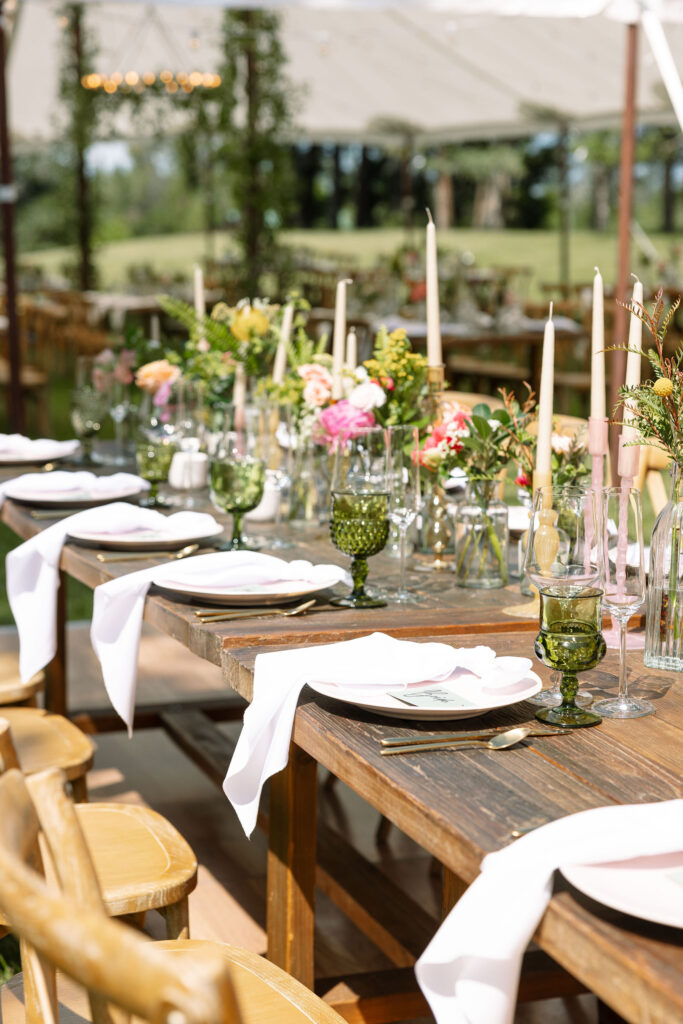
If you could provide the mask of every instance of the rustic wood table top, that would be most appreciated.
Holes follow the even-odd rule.
[[[537,617],[519,618],[505,614],[504,608],[526,603],[516,584],[497,590],[465,590],[454,585],[454,575],[447,571],[439,574],[415,572],[410,583],[423,594],[424,604],[410,607],[389,604],[381,608],[357,610],[332,607],[322,594],[316,608],[305,615],[289,618],[249,618],[211,625],[200,623],[193,612],[200,606],[172,599],[152,590],[145,605],[145,620],[158,629],[176,638],[196,654],[220,665],[223,652],[235,646],[241,647],[288,643],[300,645],[311,641],[326,642],[358,636],[377,630],[397,636],[449,635],[537,629]],[[69,542],[63,548],[61,567],[64,572],[92,588],[102,583],[133,571],[164,563],[164,558],[104,563],[97,560],[98,550]],[[289,559],[296,558],[347,565],[348,561],[331,543],[324,528],[311,527],[292,534],[297,546],[287,553]],[[28,539],[59,520],[34,519],[28,506],[6,500],[0,514],[1,520],[23,539]],[[381,586],[389,576],[392,583],[397,584],[397,560],[379,554],[370,561],[369,582]],[[248,532],[268,536],[268,529],[264,524],[252,523]]]
[[[610,804],[666,800],[683,797],[683,681],[679,675],[644,669],[641,653],[629,655],[633,690],[655,701],[657,715],[628,721],[604,721],[600,726],[577,730],[565,735],[531,739],[503,753],[480,750],[424,753],[390,758],[380,756],[380,738],[392,735],[412,735],[435,728],[431,723],[414,724],[386,719],[304,689],[296,718],[293,738],[296,748],[331,771],[468,884],[476,877],[483,855],[509,844],[513,830],[541,824],[578,811]],[[683,935],[679,930],[648,924],[602,908],[560,884],[535,938],[545,951],[629,1021],[673,1022],[683,1020]],[[257,648],[232,648],[225,659],[227,682],[250,700]],[[618,654],[610,650],[597,670],[584,674],[584,685],[597,696],[617,688]],[[490,644],[499,654],[532,656],[532,637],[484,633],[471,642]],[[533,720],[534,707],[524,703],[486,715],[485,724],[509,726]],[[448,724],[455,731],[481,727],[485,722],[480,718]],[[545,683],[549,670],[536,665]]]

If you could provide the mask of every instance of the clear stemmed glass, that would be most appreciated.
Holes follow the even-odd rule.
[[[95,372],[95,358],[88,356],[79,356],[76,361],[75,374],[75,386],[71,393],[70,402],[70,416],[72,425],[81,445],[81,454],[70,460],[81,465],[92,465],[96,462],[92,453],[93,440],[101,429],[109,409],[108,396],[102,388],[97,386],[98,382]]]
[[[205,407],[203,386],[199,381],[180,379],[175,386],[177,393],[177,404],[175,412],[175,433],[177,449],[172,461],[169,473],[169,485],[183,494],[174,502],[187,509],[195,508],[200,503],[196,493],[206,486],[208,471],[208,457],[206,453],[207,433],[207,411]]]
[[[587,588],[600,586],[600,567],[597,547],[600,506],[592,491],[581,488],[564,486],[558,487],[549,486],[536,490],[532,505],[523,571],[539,590],[551,589],[551,593],[573,596]],[[560,671],[554,671],[551,675],[552,685],[530,699],[530,703],[545,707],[551,707],[561,704]],[[575,698],[576,705],[587,705],[592,703],[591,695],[579,693]]]
[[[281,524],[282,514],[282,494],[292,483],[292,469],[293,439],[289,406],[273,404],[264,406],[264,434],[267,439],[266,475],[268,483],[276,494],[276,502],[274,512],[274,530],[268,541],[268,548],[274,550],[285,550],[293,548],[294,544],[282,535]]]
[[[260,409],[253,407],[229,406],[225,409],[223,430],[210,463],[209,479],[211,500],[217,509],[231,513],[233,518],[233,534],[226,550],[241,550],[248,547],[242,536],[242,521],[245,513],[257,507],[263,496],[265,477],[265,461],[261,456]]]
[[[136,462],[138,474],[150,483],[150,492],[139,502],[144,506],[153,508],[170,506],[169,500],[159,495],[159,486],[167,481],[173,457],[176,451],[177,441],[174,417],[177,397],[169,394],[163,401],[159,396],[145,395],[140,411],[137,429],[136,452]]]
[[[646,593],[646,579],[642,517],[640,493],[636,488],[605,488],[602,493],[602,521],[603,525],[602,570],[603,605],[618,622],[620,639],[619,695],[598,701],[593,708],[603,716],[613,718],[634,718],[651,714],[656,710],[650,701],[628,695],[628,681],[626,659],[627,620],[644,605]],[[608,533],[610,524],[616,524],[616,533]]]
[[[406,554],[408,530],[414,522],[420,510],[421,500],[419,450],[419,435],[417,427],[405,426],[393,426],[388,428],[386,437],[388,472],[389,498],[388,519],[399,530],[399,551],[400,565],[398,590],[388,593],[390,603],[405,604],[421,604],[422,599],[406,587]]]
[[[384,606],[386,602],[382,597],[372,596],[365,591],[365,582],[368,572],[367,558],[381,551],[387,542],[389,530],[389,488],[387,465],[386,432],[379,427],[358,432],[354,437],[340,437],[336,443],[335,462],[332,484],[330,531],[332,541],[339,550],[351,556],[352,592],[347,596],[334,599],[329,603],[356,608]]]

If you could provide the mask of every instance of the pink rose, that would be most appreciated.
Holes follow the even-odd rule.
[[[315,407],[321,407],[329,400],[331,393],[330,388],[323,382],[319,380],[311,379],[304,385],[303,395],[304,401],[309,405]]]
[[[196,347],[197,351],[203,354],[208,353],[210,349],[210,345],[207,339],[203,338],[197,342]]]
[[[125,365],[121,362],[119,362],[114,369],[114,379],[125,385],[129,385],[132,384],[134,378],[130,368]]]
[[[323,410],[318,421],[320,440],[331,448],[335,448],[340,437],[347,439],[359,436],[363,431],[375,425],[375,420],[372,412],[365,412],[354,407],[346,400],[341,400]]]

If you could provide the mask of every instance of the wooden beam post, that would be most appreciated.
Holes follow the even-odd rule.
[[[612,345],[625,345],[627,337],[627,311],[617,303],[626,301],[630,270],[630,234],[633,204],[633,170],[635,147],[635,106],[637,67],[638,26],[630,23],[627,27],[625,94],[622,123],[619,185],[618,226],[618,266],[615,298],[617,302],[614,312],[614,325]],[[611,354],[611,363],[608,374],[608,415],[612,414],[618,398],[618,389],[625,381],[626,351],[616,351]],[[610,450],[615,473],[618,460],[618,430],[612,429],[610,440]]]
[[[24,414],[21,384],[21,355],[18,318],[15,266],[14,209],[17,197],[16,185],[13,181],[11,151],[7,110],[6,67],[7,36],[5,7],[4,0],[0,0],[0,208],[2,212],[2,232],[5,272],[5,300],[8,325],[8,344],[10,368],[9,411],[10,430],[17,432],[24,432]]]

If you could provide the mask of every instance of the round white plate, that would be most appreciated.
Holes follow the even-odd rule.
[[[597,865],[581,865],[561,866],[560,870],[569,883],[587,896],[608,907],[644,920],[677,928],[683,928],[683,850],[677,852]],[[669,876],[675,873],[681,878],[679,883]]]
[[[13,455],[9,452],[0,452],[0,467],[40,466],[50,462],[57,462],[61,460],[71,458],[80,446],[78,445],[70,452],[64,452],[61,443],[57,443],[53,450],[47,445],[42,446],[38,453],[31,457],[25,453]]]
[[[334,585],[331,581],[325,588],[305,581],[291,581],[269,584],[251,585],[238,588],[209,588],[195,589],[166,581],[154,582],[159,589],[174,595],[180,595],[194,601],[213,605],[241,607],[286,604],[294,603]]]
[[[223,527],[216,529],[210,528],[201,532],[193,531],[182,534],[176,533],[172,535],[167,531],[141,530],[121,534],[88,532],[75,530],[69,531],[68,538],[84,547],[126,551],[140,551],[151,550],[168,551],[177,550],[189,544],[217,537],[223,533]]]
[[[510,532],[522,534],[529,529],[529,509],[524,506],[508,506],[508,523]]]
[[[37,508],[53,508],[74,509],[91,507],[140,496],[145,492],[137,485],[131,485],[127,487],[118,487],[110,492],[81,490],[57,491],[40,495],[30,490],[24,490],[19,486],[9,485],[5,491],[5,496],[21,504],[27,504]]]
[[[484,692],[477,677],[463,674],[456,682],[449,683],[449,688],[471,702],[475,706],[458,709],[430,709],[408,706],[386,692],[369,689],[365,691],[331,685],[308,680],[308,685],[319,694],[386,716],[416,721],[449,720],[472,718],[491,710],[520,702],[538,693],[542,686],[540,678],[533,671],[529,671],[528,676],[515,686],[514,691],[503,692],[505,688],[501,688],[498,692]],[[436,685],[446,685],[446,680],[439,683],[426,682],[408,688],[408,692],[418,692],[422,689]]]

